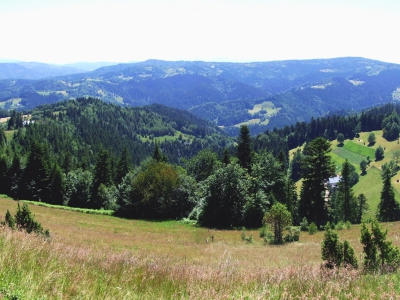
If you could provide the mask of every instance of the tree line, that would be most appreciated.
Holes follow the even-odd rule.
[[[368,209],[367,200],[363,194],[355,196],[351,188],[358,180],[354,167],[347,161],[343,164],[341,177],[337,189],[330,189],[327,179],[336,175],[335,168],[330,158],[330,142],[324,137],[317,137],[307,142],[302,151],[298,150],[290,163],[284,147],[278,152],[274,149],[256,147],[258,137],[253,140],[248,125],[240,126],[236,145],[229,147],[228,140],[223,137],[214,143],[213,129],[205,128],[211,132],[201,140],[201,135],[193,139],[189,146],[196,145],[195,139],[203,147],[185,152],[183,141],[178,138],[173,141],[184,148],[176,148],[183,153],[196,153],[191,156],[183,154],[177,162],[171,159],[167,141],[148,143],[137,162],[131,147],[144,136],[135,135],[134,127],[137,131],[148,122],[149,128],[157,126],[156,114],[151,112],[152,118],[139,109],[127,109],[99,102],[94,99],[79,99],[45,107],[31,113],[38,121],[33,124],[16,129],[12,138],[7,140],[4,130],[0,130],[0,177],[2,183],[0,193],[7,194],[17,199],[27,199],[77,207],[114,210],[117,215],[132,218],[163,219],[178,218],[190,218],[203,226],[219,228],[261,227],[266,214],[277,204],[282,204],[290,215],[290,220],[297,225],[305,221],[321,227],[328,222],[343,222],[360,223],[364,212]],[[383,177],[382,193],[377,216],[382,221],[399,220],[399,210],[388,175]],[[181,126],[192,131],[198,126],[181,120],[170,126]],[[296,190],[295,181],[302,178],[302,186],[299,196]],[[131,118],[129,123],[122,116],[125,112]],[[327,198],[327,190],[332,191]],[[124,139],[124,135],[131,137]]]

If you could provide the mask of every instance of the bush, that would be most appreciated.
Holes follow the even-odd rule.
[[[290,242],[299,241],[300,233],[300,228],[295,226],[290,226],[286,228],[287,232],[287,233],[284,237],[284,241],[286,242]]]
[[[400,251],[398,247],[392,245],[392,241],[386,241],[388,230],[383,230],[380,224],[376,219],[371,222],[371,230],[367,227],[366,223],[363,222],[361,226],[361,242],[363,245],[365,257],[363,262],[364,266],[364,270],[374,272],[378,271],[384,273],[396,271],[400,265]]]
[[[17,228],[17,229],[26,231],[28,233],[34,232],[38,234],[41,234],[47,237],[50,237],[50,233],[48,229],[44,231],[42,225],[34,219],[34,215],[31,212],[27,204],[23,202],[22,209],[18,202],[17,212],[14,218],[7,209],[5,217],[5,221],[1,223],[13,229]]]
[[[313,222],[308,226],[308,232],[310,235],[315,234],[318,230],[318,229],[317,225]]]
[[[338,230],[343,230],[345,227],[345,225],[343,221],[340,221],[335,225],[335,229]]]
[[[265,225],[260,229],[259,236],[261,238],[267,237],[266,236],[268,232],[268,231]]]
[[[248,243],[252,243],[253,242],[253,238],[251,233],[250,236],[248,236],[246,235],[246,231],[245,227],[242,227],[242,231],[241,236],[242,241],[244,241]]]
[[[300,223],[300,230],[303,231],[308,231],[308,222],[306,217],[304,217]]]
[[[16,223],[15,225],[15,220],[14,218],[9,211],[8,209],[5,216],[5,223],[4,221],[3,225],[6,225],[12,229],[15,229]]]
[[[331,269],[337,267],[341,267],[342,263],[346,266],[351,266],[356,269],[358,266],[357,260],[355,255],[354,250],[347,241],[343,243],[339,241],[337,232],[333,230],[329,223],[325,227],[324,239],[322,243],[321,249],[322,259],[325,261],[324,266]]]

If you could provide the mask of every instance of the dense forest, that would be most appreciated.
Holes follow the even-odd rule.
[[[356,137],[359,132],[383,129],[384,137],[389,140],[398,138],[400,131],[399,105],[390,104],[350,116],[330,116],[269,131],[252,138],[249,125],[240,126],[235,144],[216,127],[186,112],[159,105],[153,105],[141,108],[125,108],[90,98],[80,98],[37,107],[27,116],[12,110],[9,120],[0,131],[0,192],[16,199],[27,199],[68,206],[112,210],[118,215],[130,218],[158,219],[185,218],[191,219],[203,226],[215,228],[261,227],[265,215],[277,203],[283,204],[295,224],[313,223],[320,227],[328,222],[342,222],[360,223],[365,209],[365,196],[352,194],[352,186],[359,180],[353,166],[347,161],[343,164],[340,182],[327,204],[325,194],[327,179],[336,175],[334,166],[330,158],[330,140]],[[400,219],[400,212],[390,184],[390,173],[388,168],[383,175],[383,189],[378,214],[380,220],[392,221]],[[299,146],[305,146],[289,161],[288,151]],[[301,192],[297,194],[295,182],[302,178]]]

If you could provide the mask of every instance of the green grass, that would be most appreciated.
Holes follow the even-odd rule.
[[[361,155],[354,152],[350,151],[343,147],[338,147],[334,149],[333,149],[331,153],[333,154],[331,156],[335,163],[339,168],[339,170],[347,158],[349,163],[350,163],[356,168],[357,172],[360,172],[360,163],[361,161],[366,159],[365,157]]]
[[[8,141],[12,139],[14,134],[15,130],[8,130],[3,132],[5,132],[5,135]]]
[[[350,141],[346,141],[348,142],[344,143],[344,148],[347,150],[357,154],[365,157],[365,159],[368,155],[372,160],[374,158],[375,154],[375,150],[369,147],[358,142]]]
[[[311,299],[327,298],[332,299],[394,299],[400,292],[400,274],[363,276],[361,271],[344,269],[329,271],[321,270],[321,243],[324,232],[311,235],[302,231],[299,242],[277,246],[265,245],[256,231],[248,230],[247,235],[252,234],[254,240],[252,244],[241,241],[241,230],[211,230],[193,226],[177,221],[153,222],[138,220],[128,220],[104,215],[86,214],[49,207],[30,205],[36,220],[51,231],[51,240],[0,227],[0,298],[27,299]],[[355,225],[348,229],[337,232],[341,240],[347,239],[354,248],[357,257],[361,257],[362,247],[359,241],[360,227]],[[389,231],[388,238],[399,246],[400,221],[384,225]],[[13,213],[16,208],[16,201],[0,198],[0,216],[8,209]],[[214,242],[206,241],[211,235],[215,236]]]

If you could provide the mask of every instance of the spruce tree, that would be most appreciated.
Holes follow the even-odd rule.
[[[127,146],[125,146],[120,157],[120,158],[117,163],[115,175],[115,181],[116,185],[121,183],[123,179],[130,170],[132,165]]]
[[[252,152],[251,139],[249,127],[246,125],[242,125],[240,128],[240,133],[238,137],[237,146],[237,155],[239,162],[240,166],[250,172],[251,168],[252,160]]]
[[[110,186],[112,182],[112,175],[110,159],[109,155],[107,150],[102,149],[97,158],[93,177],[93,181],[91,197],[91,208],[97,209],[101,208],[103,204],[98,197],[98,190],[101,184],[106,186]]]
[[[300,219],[306,217],[309,222],[313,222],[319,225],[323,225],[327,219],[327,212],[325,208],[325,187],[324,182],[335,174],[335,167],[331,160],[329,153],[331,151],[330,144],[326,139],[319,137],[307,144],[304,158],[302,162],[302,172],[303,182],[300,196],[299,209],[299,215]]]
[[[11,166],[8,170],[7,181],[8,191],[8,195],[16,199],[17,198],[19,193],[18,189],[23,171],[21,166],[19,156],[15,155],[14,154]]]
[[[222,161],[225,166],[229,164],[230,162],[230,157],[229,150],[226,148],[225,148],[223,153],[223,157]]]
[[[5,146],[7,143],[7,139],[5,135],[5,133],[3,129],[4,128],[0,128],[0,148],[6,147]]]
[[[0,188],[0,194],[7,194],[9,189],[9,187],[7,183],[8,180],[7,175],[8,171],[7,160],[5,156],[1,155],[0,158],[0,183],[1,181]]]
[[[357,202],[354,195],[351,187],[350,168],[350,164],[347,159],[346,159],[342,166],[341,178],[339,182],[337,200],[339,205],[336,208],[340,210],[337,214],[343,222],[349,221],[353,223],[357,222]]]
[[[383,175],[383,188],[382,188],[380,201],[378,205],[377,217],[379,221],[386,222],[396,221],[400,219],[400,210],[399,203],[395,199],[394,189],[391,184],[390,169],[386,169]]]
[[[19,187],[20,194],[19,195],[20,199],[39,200],[46,198],[46,193],[48,189],[49,179],[49,161],[48,152],[46,152],[43,146],[38,141],[33,141],[31,145],[27,163],[26,167],[24,170],[22,178]]]

